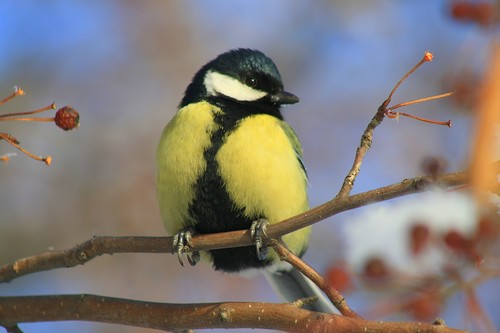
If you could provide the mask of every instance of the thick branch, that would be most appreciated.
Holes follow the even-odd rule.
[[[97,236],[68,250],[46,252],[33,256],[20,259],[12,263],[0,267],[0,282],[7,282],[21,276],[36,272],[58,268],[71,267],[84,263],[103,254],[126,253],[169,253],[173,251],[171,237],[121,237]],[[458,172],[429,177],[420,177],[404,180],[402,182],[351,196],[338,197],[298,215],[278,223],[270,225],[266,229],[267,240],[277,239],[286,234],[305,227],[339,213],[370,204],[426,190],[432,184],[448,187],[465,184],[467,177],[466,172]],[[227,248],[252,245],[252,241],[249,230],[236,231],[205,235],[195,235],[192,240],[193,250],[203,250]]]
[[[141,237],[137,236],[123,237],[101,236],[94,236],[93,238],[72,248],[66,250],[45,252],[40,254],[20,259],[11,264],[0,267],[0,282],[8,282],[18,277],[32,273],[58,268],[71,267],[84,264],[94,258],[103,254],[126,253],[161,253],[172,252],[172,245],[171,237]]]
[[[291,332],[333,332],[340,333],[363,332],[385,332],[458,333],[463,331],[446,327],[440,321],[433,324],[422,323],[386,322],[355,319],[333,314],[322,314],[301,309],[292,304],[252,303],[218,303],[196,304],[169,304],[139,301],[93,295],[82,294],[80,295],[30,296],[14,297],[0,297],[0,327],[14,327],[19,323],[76,320],[112,323],[170,331],[175,330],[206,328],[255,328],[276,329]]]

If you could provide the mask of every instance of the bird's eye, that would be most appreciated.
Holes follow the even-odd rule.
[[[255,88],[257,85],[257,79],[254,77],[247,77],[245,80],[245,84],[250,87]]]

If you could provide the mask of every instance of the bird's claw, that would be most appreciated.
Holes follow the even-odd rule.
[[[267,258],[268,251],[268,247],[263,245],[263,237],[266,237],[266,228],[269,223],[266,219],[262,218],[253,222],[250,229],[251,237],[256,248],[256,252],[258,259],[262,261]]]
[[[200,255],[199,251],[193,251],[192,253],[188,253],[192,247],[192,241],[191,243],[192,235],[192,230],[183,230],[173,236],[173,251],[177,252],[178,259],[181,266],[185,266],[184,265],[183,255],[185,254],[187,258],[190,265],[192,266],[196,265],[196,263],[200,261]]]

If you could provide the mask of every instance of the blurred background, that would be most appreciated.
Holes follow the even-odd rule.
[[[0,107],[2,113],[28,111],[56,102],[58,106],[70,105],[80,112],[81,127],[66,133],[47,123],[0,122],[0,131],[14,135],[25,148],[37,154],[54,158],[50,167],[19,154],[0,167],[0,264],[51,249],[66,249],[97,235],[166,235],[157,209],[154,184],[154,157],[156,145],[165,124],[172,118],[186,86],[200,66],[230,48],[245,47],[260,49],[277,63],[287,90],[302,98],[299,104],[286,108],[283,114],[301,139],[310,180],[310,202],[313,207],[334,197],[350,167],[362,131],[399,78],[429,50],[436,56],[410,77],[395,95],[393,104],[462,88],[459,97],[408,107],[403,111],[427,118],[453,122],[451,129],[407,119],[387,120],[376,131],[372,148],[366,157],[353,192],[358,193],[424,174],[421,164],[429,156],[445,159],[448,172],[466,168],[474,122],[470,110],[470,82],[484,68],[494,28],[459,20],[450,0],[388,1],[279,1],[99,1],[0,1],[0,97],[8,96],[17,84],[28,93]],[[213,272],[207,265],[180,268],[175,255],[120,254],[98,258],[83,266],[34,274],[0,285],[0,295],[88,293],[161,302],[278,301],[262,276],[247,278]],[[321,273],[346,256],[344,225],[375,208],[369,207],[333,217],[316,225],[306,260]],[[27,332],[115,332],[116,325],[68,322],[20,325]],[[460,302],[442,308],[441,315],[449,326],[464,327]],[[481,303],[488,309],[498,308],[500,296],[498,284],[489,284],[482,289]],[[357,294],[349,298],[352,307],[362,313],[378,300]],[[147,329],[120,327],[121,332],[154,332]],[[15,151],[0,141],[0,155]],[[406,313],[390,319],[411,320]],[[492,321],[500,328],[498,311]]]

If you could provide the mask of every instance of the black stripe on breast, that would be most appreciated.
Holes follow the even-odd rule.
[[[266,216],[244,216],[244,210],[235,206],[227,192],[219,171],[219,166],[215,158],[218,151],[225,141],[226,137],[236,130],[241,120],[255,113],[251,109],[235,103],[226,102],[221,105],[220,101],[212,102],[227,112],[219,113],[214,112],[214,121],[220,127],[211,135],[211,145],[204,152],[204,157],[207,163],[205,172],[198,178],[195,184],[195,197],[189,207],[189,214],[194,223],[194,228],[196,233],[204,234],[228,231],[241,230],[250,228],[252,222]],[[258,268],[267,266],[272,263],[268,261],[261,261],[257,258],[254,246],[215,250],[208,251],[212,258],[214,269],[229,272],[235,272],[250,268]]]

